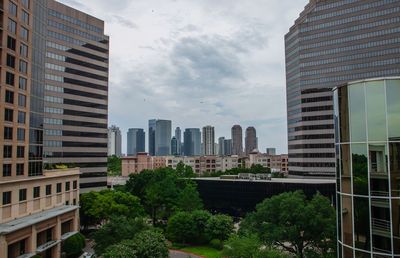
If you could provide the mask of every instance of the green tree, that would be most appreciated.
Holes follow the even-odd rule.
[[[253,164],[251,167],[249,172],[252,173],[253,173],[257,174],[264,173],[262,174],[271,173],[271,169],[267,167],[264,167],[260,164]]]
[[[165,258],[169,257],[169,252],[167,242],[164,236],[160,232],[153,230],[147,230],[141,232],[134,237],[133,242],[133,247],[137,252],[137,256],[141,258]]]
[[[265,244],[278,246],[302,258],[306,249],[320,249],[321,253],[326,253],[330,251],[335,250],[334,245],[336,241],[335,230],[336,221],[334,208],[330,205],[330,201],[319,194],[315,195],[311,201],[307,200],[302,191],[284,193],[265,200],[261,203],[257,205],[255,212],[248,215],[241,224],[240,233],[243,234],[256,233]]]
[[[185,186],[183,190],[181,190],[177,198],[176,204],[177,204],[178,209],[185,211],[192,212],[190,211],[201,210],[203,207],[203,203],[200,197],[199,196],[199,192],[197,191],[197,187],[196,183],[192,181],[188,181]]]
[[[208,221],[212,215],[207,211],[203,210],[196,210],[191,213],[195,226],[194,233],[195,231],[195,237],[192,241],[197,244],[202,244],[207,243],[211,240],[207,234],[206,233],[206,228]]]
[[[113,176],[117,175],[121,175],[121,171],[122,163],[121,158],[118,157],[114,155],[113,156],[109,156],[107,161],[107,170],[109,174],[109,175],[113,175]]]
[[[124,240],[119,243],[110,246],[106,248],[106,249],[102,256],[104,258],[139,258],[137,254],[137,251],[133,248],[135,248],[133,241],[134,240]]]
[[[127,239],[131,239],[138,233],[149,228],[149,227],[145,222],[144,218],[135,218],[135,219],[123,217],[112,217],[108,223],[104,225],[98,230],[93,233],[92,236],[96,243],[94,247],[97,254],[102,254],[106,248],[123,240]]]
[[[233,231],[233,221],[231,217],[226,215],[220,214],[212,216],[211,216],[207,222],[207,224],[205,230],[206,234],[208,235],[210,239],[217,239],[223,241],[229,238]]]
[[[82,254],[82,251],[86,244],[85,241],[85,237],[80,233],[78,233],[74,235],[65,240],[62,246],[62,252],[65,253],[66,257],[69,258],[73,258],[77,257]]]
[[[172,241],[185,244],[193,240],[196,236],[196,225],[194,221],[191,213],[187,212],[178,212],[170,217],[168,221],[166,232],[167,237]]]

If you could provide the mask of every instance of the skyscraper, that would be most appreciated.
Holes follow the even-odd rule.
[[[143,129],[139,128],[129,128],[127,134],[127,154],[128,156],[132,156],[136,155],[139,152],[145,152],[145,133]]]
[[[242,129],[240,125],[234,125],[232,128],[231,132],[232,140],[232,154],[235,155],[242,155],[243,153],[243,140]]]
[[[204,155],[215,155],[214,147],[215,143],[215,134],[214,127],[208,125],[208,126],[203,127],[202,131],[203,147]]]
[[[149,151],[150,155],[155,156],[163,156],[171,154],[171,130],[172,122],[169,120],[153,119],[149,121]]]
[[[245,151],[247,156],[250,152],[251,152],[256,149],[258,149],[258,142],[256,134],[256,129],[253,127],[249,127],[246,129],[245,144]]]
[[[184,137],[183,154],[186,156],[197,156],[201,155],[201,133],[199,128],[186,128],[184,132]]]
[[[225,139],[224,142],[224,152],[225,150],[224,155],[228,156],[231,155],[232,155],[232,139]]]
[[[396,76],[400,74],[400,55],[398,30],[400,26],[399,15],[400,1],[396,0],[390,1],[370,0],[366,1],[354,0],[350,1],[336,0],[329,1],[311,0],[285,37],[287,95],[289,174],[301,176],[318,176],[333,177],[335,172],[334,130],[332,88],[342,85],[350,81],[372,77]]]
[[[182,151],[182,133],[180,127],[176,127],[175,132],[175,137],[177,141],[177,154],[175,155],[181,155]]]
[[[178,143],[176,137],[174,137],[176,136],[172,137],[171,142],[171,154],[175,156],[179,155],[178,154]]]
[[[45,72],[43,79],[38,77],[32,82],[44,86],[44,141],[45,163],[50,164],[73,164],[79,166],[82,172],[81,187],[88,190],[106,187],[107,165],[107,139],[108,117],[108,83],[109,37],[104,34],[104,22],[94,17],[54,1],[48,0],[46,13],[39,16],[46,17],[46,21],[40,25],[37,40],[39,40],[39,33],[45,32],[46,36],[42,45],[32,54],[42,56],[39,62],[45,62],[41,71],[37,66],[37,72]]]
[[[108,156],[112,156],[114,155],[120,157],[122,156],[122,138],[120,129],[114,125],[112,125],[108,130]]]
[[[223,156],[225,155],[225,137],[220,137],[218,138],[218,142],[219,148],[218,155]]]
[[[336,201],[338,237],[338,257],[348,258],[359,257],[400,257],[400,125],[400,77],[388,77],[351,82],[335,89],[334,94],[335,103],[334,108],[336,129],[337,195]]]
[[[151,119],[153,120],[149,120],[148,138],[148,149],[149,153],[151,156],[155,156],[155,136],[156,124],[157,120],[155,119]]]

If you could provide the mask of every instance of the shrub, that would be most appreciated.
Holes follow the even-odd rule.
[[[218,250],[222,250],[223,248],[223,242],[221,240],[217,239],[214,239],[209,242],[211,243],[209,243],[211,247],[216,249]]]
[[[78,257],[82,254],[82,250],[85,246],[85,237],[80,233],[78,233],[68,238],[63,244],[62,248],[62,252],[65,252],[67,258],[73,258]]]

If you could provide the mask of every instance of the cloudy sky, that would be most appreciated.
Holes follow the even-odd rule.
[[[110,35],[110,83],[109,124],[115,124],[121,128],[124,142],[123,152],[126,151],[126,130],[132,127],[147,128],[148,120],[152,118],[169,119],[173,121],[173,129],[177,126],[184,128],[211,125],[215,126],[216,138],[223,136],[230,139],[230,129],[233,124],[241,124],[244,131],[247,126],[255,126],[259,140],[259,149],[265,151],[265,147],[276,147],[279,153],[287,153],[285,82],[284,55],[284,35],[303,9],[308,0],[150,0],[59,0],[64,3],[98,17],[106,22],[106,34]]]

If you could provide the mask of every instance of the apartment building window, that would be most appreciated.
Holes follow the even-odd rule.
[[[7,66],[13,68],[15,68],[15,57],[9,54],[7,54],[6,61]]]
[[[21,111],[18,111],[18,123],[23,124],[25,124],[26,117],[26,113]]]
[[[27,86],[27,79],[22,77],[19,77],[19,88],[23,90],[26,90]]]
[[[27,74],[28,67],[28,63],[22,60],[20,60],[19,63],[19,71],[25,74]]]
[[[61,193],[62,191],[62,183],[57,183],[56,187],[56,191],[57,193]]]
[[[9,14],[15,16],[17,16],[17,5],[10,1],[9,4]]]
[[[7,109],[6,107],[5,112],[5,121],[12,122],[13,122],[13,110],[11,109]]]
[[[17,146],[17,158],[24,158],[25,154],[25,147],[23,146]]]
[[[52,185],[46,185],[46,195],[51,195],[52,193]]]
[[[8,21],[8,31],[14,34],[16,34],[16,22],[13,20],[9,18]]]
[[[23,128],[18,128],[17,131],[17,140],[20,141],[25,141],[25,129]]]
[[[22,13],[21,20],[25,23],[29,25],[29,15],[26,11],[22,11]]]
[[[7,90],[6,89],[5,96],[5,102],[8,103],[13,104],[14,102],[14,92]]]
[[[40,196],[40,186],[36,186],[38,187],[34,187],[33,190],[33,198],[39,198]]]
[[[27,58],[28,56],[28,46],[22,43],[20,45],[20,55],[23,57]]]
[[[20,34],[21,38],[25,40],[26,41],[28,41],[29,37],[29,32],[26,28],[21,26]]]
[[[12,164],[3,164],[3,177],[7,177],[11,176],[12,170]]]
[[[11,191],[6,191],[8,192],[3,192],[3,199],[2,203],[3,205],[7,205],[11,203]]]
[[[26,107],[26,96],[22,94],[19,94],[18,97],[18,105],[21,107]]]
[[[25,175],[24,174],[24,164],[22,163],[18,164],[17,164],[16,168],[16,172],[17,176]]]
[[[12,140],[13,136],[13,128],[11,127],[4,127],[4,139],[7,140]]]
[[[12,146],[10,145],[4,145],[3,150],[3,157],[6,158],[11,158],[12,156]]]
[[[73,189],[77,189],[77,180],[74,180],[73,183]]]
[[[76,205],[77,203],[75,197],[73,200],[73,205]]]
[[[70,189],[70,182],[66,182],[65,185],[65,191],[69,191]]]
[[[14,86],[15,79],[15,75],[13,73],[7,72],[6,73],[6,84],[13,86]]]
[[[27,198],[27,189],[20,189],[19,192],[19,199],[20,203],[21,201],[25,201]]]
[[[16,50],[16,39],[15,39],[12,37],[8,36],[7,39],[7,48],[14,51]]]
[[[29,9],[30,5],[29,0],[22,0],[22,3],[25,8]]]

